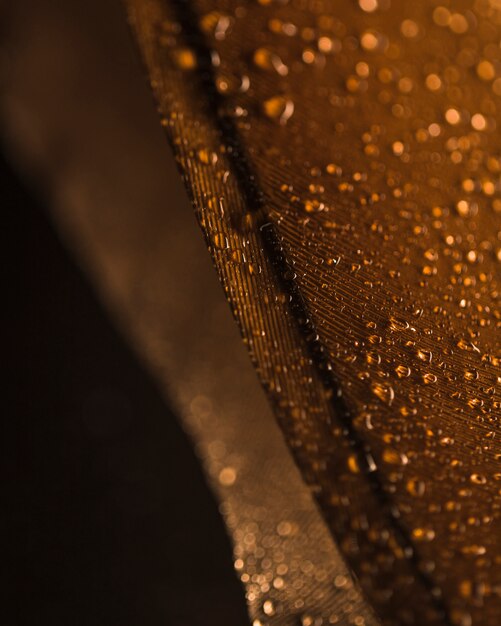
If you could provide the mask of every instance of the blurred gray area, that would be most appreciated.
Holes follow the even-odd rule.
[[[17,0],[5,8],[2,72],[3,93],[2,104],[4,125],[13,155],[23,170],[50,194],[60,227],[73,244],[83,248],[86,261],[92,263],[97,253],[103,259],[113,258],[113,262],[99,268],[118,290],[128,268],[119,271],[117,263],[145,263],[165,241],[165,228],[172,226],[172,213],[165,206],[190,212],[186,195],[172,159],[168,158],[165,139],[159,130],[158,121],[141,64],[125,21],[125,12],[119,0],[60,1],[56,0]],[[103,238],[97,234],[106,229],[106,251],[102,251]],[[188,255],[190,251],[185,240],[182,246]],[[172,237],[170,244],[175,247],[177,239]]]
[[[1,626],[129,624],[191,626],[218,624],[229,618],[233,624],[247,624],[244,594],[233,568],[230,542],[195,457],[171,410],[165,378],[160,381],[165,401],[142,365],[144,350],[138,345],[134,359],[61,246],[42,211],[49,208],[62,240],[88,276],[113,317],[132,343],[134,323],[127,314],[133,301],[136,311],[161,310],[170,329],[184,300],[177,292],[181,286],[188,299],[198,288],[178,264],[174,280],[168,281],[173,255],[195,254],[190,245],[206,256],[185,192],[163,136],[120,2],[109,0],[18,0],[0,5],[0,78],[2,87],[0,101],[0,180],[3,214],[2,253],[8,268],[2,275],[5,292],[3,353],[6,366],[2,439],[1,535],[2,571],[7,582],[0,618]],[[176,215],[186,215],[190,234],[176,233]],[[209,265],[206,270],[216,289],[220,289]],[[6,151],[17,172],[2,161]]]

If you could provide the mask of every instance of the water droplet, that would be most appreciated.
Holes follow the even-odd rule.
[[[407,492],[411,495],[415,497],[420,497],[424,495],[426,488],[426,483],[418,479],[414,478],[409,480],[406,485]]]
[[[276,96],[266,100],[263,104],[263,111],[268,118],[277,120],[281,125],[285,125],[294,113],[294,105],[293,101],[283,96]]]
[[[428,542],[432,541],[435,537],[435,531],[430,528],[423,528],[419,527],[412,530],[412,537],[415,541],[422,542]]]
[[[348,461],[347,462],[349,470],[353,473],[356,474],[360,473],[360,469],[358,461],[356,455],[353,454],[348,457]]]
[[[396,375],[400,378],[405,378],[409,377],[411,373],[411,369],[407,366],[400,364],[395,369]]]
[[[477,370],[472,369],[470,370],[466,370],[464,373],[464,377],[466,380],[473,381],[478,379],[479,375]]]
[[[232,22],[232,17],[218,11],[213,11],[201,17],[200,24],[201,29],[205,34],[213,36],[218,41],[224,40]]]
[[[274,603],[270,600],[266,600],[263,604],[262,608],[265,615],[270,616],[271,616],[275,614],[275,608]]]
[[[408,458],[406,454],[402,453],[397,450],[393,448],[384,448],[383,455],[383,462],[393,465],[406,465],[408,462]]]
[[[197,59],[195,53],[192,49],[186,47],[182,47],[176,49],[172,51],[172,57],[175,63],[179,69],[187,71],[190,70],[194,70],[197,66]]]
[[[432,359],[432,352],[426,350],[418,349],[416,353],[418,359],[424,362],[431,363]]]
[[[408,329],[409,327],[409,323],[405,320],[401,319],[391,316],[389,319],[389,326],[392,331],[396,332],[400,332]]]
[[[471,556],[481,556],[485,554],[486,554],[486,548],[483,546],[475,544],[464,546],[461,548],[461,552],[466,555]]]
[[[431,373],[424,373],[422,377],[423,382],[428,385],[429,384],[433,384],[437,382],[437,376]]]
[[[197,151],[197,156],[200,163],[205,164],[215,164],[219,158],[216,153],[212,152],[205,148],[202,148]]]
[[[371,13],[377,10],[378,6],[378,0],[359,0],[359,5],[362,10],[366,12]]]
[[[220,484],[226,487],[233,486],[236,481],[237,475],[236,470],[232,467],[225,467],[220,471],[218,476]]]
[[[261,69],[266,70],[274,70],[281,76],[286,76],[289,70],[278,55],[267,48],[261,47],[254,52],[253,59],[254,64]]]
[[[212,241],[215,248],[221,250],[229,248],[228,240],[226,236],[224,234],[220,233],[214,233],[212,236]]]
[[[475,484],[480,485],[486,484],[487,480],[485,476],[481,474],[475,473],[474,473],[470,475],[470,481]]]

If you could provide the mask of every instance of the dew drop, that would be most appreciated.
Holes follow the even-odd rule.
[[[283,96],[277,96],[267,99],[263,104],[263,110],[266,116],[271,119],[277,120],[281,125],[285,125],[294,113],[294,105],[293,101]]]
[[[486,484],[487,480],[485,476],[481,474],[475,473],[474,473],[470,475],[470,481],[475,484],[480,485]]]
[[[426,486],[424,482],[418,479],[414,478],[409,480],[406,485],[407,492],[411,495],[415,497],[420,497],[424,495],[426,488]]]
[[[422,542],[428,542],[432,541],[435,537],[435,531],[430,528],[423,528],[419,527],[412,530],[412,537],[415,541]]]
[[[172,57],[174,62],[179,69],[187,71],[190,70],[194,70],[197,66],[197,59],[194,51],[187,47],[181,47],[172,51]]]
[[[409,377],[411,373],[411,369],[407,366],[400,364],[395,369],[396,375],[400,378],[405,378]]]
[[[437,382],[437,376],[431,373],[424,373],[422,377],[423,382],[428,385],[433,384]]]
[[[288,73],[288,68],[282,61],[278,55],[267,48],[261,47],[254,52],[253,59],[254,64],[259,68],[265,70],[274,70],[281,76],[286,76]]]
[[[387,448],[384,449],[382,457],[384,462],[393,465],[406,465],[408,462],[408,458],[405,454],[400,452],[393,448]]]
[[[262,608],[265,615],[270,616],[271,616],[275,614],[275,608],[274,603],[270,600],[266,600],[263,604]]]
[[[218,11],[213,11],[201,17],[200,24],[201,29],[205,34],[213,36],[217,40],[224,40],[226,36],[227,32],[231,25],[232,19],[227,15]]]

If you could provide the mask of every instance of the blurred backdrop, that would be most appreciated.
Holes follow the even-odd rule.
[[[231,550],[224,525],[191,446],[166,399],[106,311],[74,260],[94,258],[74,235],[76,228],[87,233],[89,245],[101,245],[92,228],[107,230],[109,250],[125,264],[134,251],[148,263],[146,243],[155,245],[155,232],[165,227],[165,204],[191,210],[163,139],[120,4],[112,0],[18,0],[1,4],[1,146],[0,171],[3,225],[0,231],[3,284],[3,376],[4,402],[1,443],[1,561],[5,593],[0,612],[2,626],[47,625],[237,625],[247,623],[244,595],[234,573]],[[104,265],[107,280],[119,288],[126,268]],[[102,221],[98,225],[85,214],[89,204]],[[161,294],[167,302],[177,298],[167,284]],[[145,206],[152,220],[134,219]]]

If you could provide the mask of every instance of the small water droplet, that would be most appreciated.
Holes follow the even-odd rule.
[[[383,462],[393,465],[406,465],[408,462],[408,458],[406,454],[400,452],[393,448],[384,448],[383,455]]]
[[[371,392],[375,395],[381,400],[387,404],[391,405],[393,401],[395,396],[394,391],[391,385],[384,383],[373,383],[371,386]]]
[[[407,492],[411,495],[415,497],[420,497],[424,495],[426,488],[425,482],[415,478],[408,480],[406,486]]]
[[[187,47],[180,47],[172,51],[172,57],[174,62],[179,69],[186,70],[194,70],[197,66],[197,59],[194,51]]]
[[[412,537],[415,541],[422,542],[428,542],[432,541],[435,537],[435,531],[430,528],[423,528],[419,527],[412,530]]]
[[[263,104],[263,110],[266,116],[271,119],[277,120],[281,125],[285,125],[294,113],[294,105],[293,101],[283,96],[277,96],[267,99]]]
[[[405,378],[409,377],[411,373],[411,369],[407,366],[400,364],[395,369],[396,375],[400,378]]]
[[[281,76],[286,76],[288,73],[288,67],[284,64],[279,56],[266,47],[261,47],[254,52],[253,59],[254,64],[261,69],[266,70],[274,70]]]
[[[475,484],[480,485],[486,484],[487,483],[487,479],[484,475],[476,473],[474,473],[470,475],[470,481]]]

